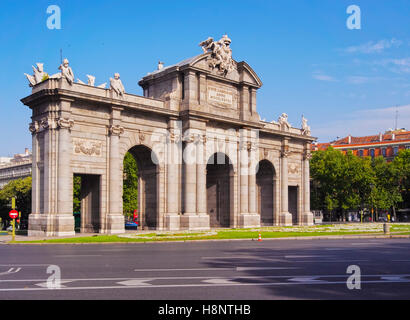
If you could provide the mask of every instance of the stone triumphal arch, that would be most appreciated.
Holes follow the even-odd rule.
[[[305,118],[300,129],[291,126],[284,112],[277,121],[267,122],[261,120],[257,112],[257,90],[263,85],[257,75],[247,63],[233,61],[230,46],[231,40],[226,36],[216,42],[211,37],[201,43],[202,54],[168,67],[158,64],[158,69],[142,78],[139,83],[143,90],[143,96],[127,94],[117,72],[108,85],[95,85],[95,77],[88,75],[88,82],[77,81],[67,59],[61,64],[59,74],[47,75],[39,62],[32,76],[26,74],[33,92],[21,101],[32,109],[31,125],[33,158],[32,212],[29,216],[29,234],[55,236],[74,235],[73,200],[73,176],[81,176],[81,230],[85,232],[124,233],[124,219],[122,205],[123,160],[128,151],[136,158],[139,171],[138,196],[143,225],[147,228],[162,230],[195,230],[219,227],[254,227],[270,225],[313,224],[313,218],[310,212],[309,191],[309,146],[313,139]]]

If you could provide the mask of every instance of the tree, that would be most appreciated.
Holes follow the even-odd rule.
[[[30,212],[31,214],[31,200],[32,178],[28,177],[24,179],[13,180],[6,184],[0,191],[0,215],[2,219],[8,219],[8,214],[10,210],[10,206],[9,206],[12,197],[16,197],[16,209],[21,212],[22,218],[27,219]]]
[[[127,152],[124,158],[124,169],[123,192],[123,212],[125,216],[131,216],[134,210],[138,208],[138,168],[137,163],[134,157],[131,153]]]
[[[399,187],[399,191],[401,194],[403,201],[403,208],[410,208],[410,149],[406,149],[399,152],[399,153],[392,162],[393,168],[392,170],[395,172]]]

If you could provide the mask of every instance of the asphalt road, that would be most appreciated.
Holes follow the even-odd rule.
[[[198,300],[211,299],[259,300],[278,299],[410,299],[410,241],[406,239],[346,239],[342,240],[288,240],[196,242],[111,244],[59,245],[0,245],[0,300],[15,299],[156,299]],[[348,290],[346,282],[349,276],[346,269],[351,265],[359,265],[361,276],[361,289]],[[49,289],[46,284],[59,285],[51,278],[58,275],[55,268],[47,274],[47,268],[51,265],[58,266],[61,272],[60,289]]]

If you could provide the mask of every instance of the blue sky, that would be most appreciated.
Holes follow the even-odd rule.
[[[60,47],[69,60],[76,77],[86,81],[86,73],[95,75],[97,84],[107,82],[114,72],[119,72],[127,93],[143,94],[137,83],[146,73],[155,70],[158,59],[169,65],[201,53],[198,43],[210,36],[218,39],[226,32],[232,40],[233,58],[238,61],[246,61],[258,74],[264,84],[258,94],[258,110],[262,118],[268,121],[276,120],[282,112],[288,113],[291,125],[300,127],[302,113],[309,121],[313,135],[323,142],[351,134],[356,135],[375,134],[393,127],[396,109],[399,111],[398,127],[410,128],[410,0],[348,0],[317,0],[233,1],[229,0],[111,1],[2,0],[0,6],[0,64],[0,156],[11,155],[31,146],[31,136],[28,130],[31,111],[19,101],[31,93],[23,72],[31,74],[31,65],[43,61],[47,73],[56,73],[60,62]],[[361,8],[362,30],[350,30],[346,27],[347,7],[354,4]],[[48,15],[46,11],[49,5],[57,5],[61,8],[62,30],[49,30],[46,25]]]

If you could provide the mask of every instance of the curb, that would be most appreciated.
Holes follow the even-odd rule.
[[[93,244],[97,245],[102,244],[147,244],[156,243],[154,244],[167,243],[175,243],[198,242],[215,242],[244,241],[253,241],[258,242],[256,238],[250,238],[246,239],[211,239],[185,240],[163,241],[157,241],[135,242],[130,241],[128,242],[94,242],[72,243],[26,243],[18,242],[12,243],[4,241],[0,241],[0,244],[9,245],[88,245]],[[410,235],[347,235],[345,236],[330,236],[294,237],[272,238],[264,238],[263,241],[291,240],[333,240],[356,239],[410,239]]]

